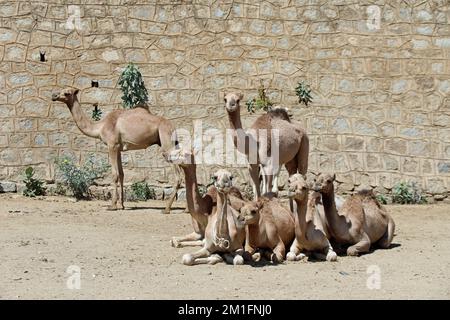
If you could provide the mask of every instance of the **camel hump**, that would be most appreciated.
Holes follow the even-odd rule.
[[[272,118],[275,118],[291,122],[290,118],[288,114],[287,110],[281,107],[278,107],[268,111],[268,115]]]
[[[145,103],[140,103],[137,105],[133,107],[136,108],[141,108],[147,110],[149,112],[150,112],[149,105]]]

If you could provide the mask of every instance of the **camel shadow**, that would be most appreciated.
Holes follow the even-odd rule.
[[[382,248],[375,244],[371,246],[369,251],[365,253],[361,253],[359,256],[370,254],[378,250],[389,250],[403,246],[399,243],[391,243],[389,247],[387,248]],[[350,246],[338,246],[334,247],[333,245],[334,250],[338,256],[339,257],[343,257],[347,256],[347,248]]]

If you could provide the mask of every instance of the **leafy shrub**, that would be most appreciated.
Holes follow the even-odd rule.
[[[25,188],[23,192],[23,195],[30,197],[45,195],[46,188],[43,186],[45,182],[34,178],[35,171],[32,167],[28,167],[25,171],[25,178],[23,181],[25,184]]]
[[[133,201],[145,201],[151,199],[156,199],[156,194],[154,189],[149,187],[149,185],[145,182],[137,182],[132,184],[131,188],[132,192],[131,199]]]
[[[392,197],[393,203],[404,204],[422,204],[427,202],[425,197],[422,193],[421,189],[420,189],[415,182],[400,182],[395,184],[392,190]]]
[[[135,106],[145,104],[148,100],[148,93],[145,87],[143,79],[141,74],[137,67],[133,63],[129,63],[121,75],[118,82],[121,88],[123,95],[122,94],[123,107],[127,109],[135,108]]]
[[[249,113],[253,113],[258,110],[270,111],[273,105],[273,104],[267,96],[266,92],[266,88],[265,88],[263,83],[261,81],[261,84],[258,90],[258,97],[247,101],[246,104],[247,109]]]
[[[382,194],[378,194],[376,197],[376,198],[381,204],[385,205],[387,204],[387,200],[386,196]]]
[[[93,109],[91,118],[95,121],[99,121],[100,120],[102,116],[102,112],[101,109],[98,108],[98,104],[94,104],[94,109]]]
[[[304,103],[306,107],[307,105],[308,107],[308,103],[312,102],[311,90],[309,86],[310,85],[307,85],[302,81],[298,83],[298,85],[295,90],[297,95],[299,99],[299,103]]]
[[[74,197],[78,199],[85,199],[90,197],[89,191],[89,187],[94,183],[95,179],[100,177],[109,169],[109,165],[107,163],[103,162],[99,164],[95,163],[93,155],[89,155],[84,164],[80,167],[74,164],[70,158],[66,157],[57,160],[56,162],[61,180],[68,188],[72,192]]]

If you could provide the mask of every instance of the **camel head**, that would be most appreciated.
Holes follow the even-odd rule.
[[[240,110],[240,102],[241,102],[243,98],[243,94],[241,93],[225,93],[224,96],[225,107],[227,111],[227,112],[232,113]]]
[[[309,186],[305,176],[300,174],[295,174],[290,177],[289,177],[288,181],[290,197],[300,201],[304,200],[308,196]]]
[[[79,89],[78,89],[67,88],[62,90],[59,94],[57,93],[52,94],[52,101],[59,101],[64,103],[69,106],[69,108],[72,106],[75,99],[79,91]]]
[[[221,169],[212,175],[212,179],[217,190],[222,193],[229,193],[232,186],[232,182],[233,178],[232,174],[228,171],[224,169]]]
[[[166,158],[168,162],[179,165],[179,166],[184,167],[191,166],[189,165],[195,164],[194,157],[193,153],[190,151],[184,150],[181,148],[179,149],[173,149],[167,153],[164,153],[164,157]]]
[[[262,203],[259,201],[251,201],[246,204],[240,209],[240,213],[239,214],[238,219],[241,223],[246,225],[258,223],[259,219],[260,211],[262,207]]]
[[[312,183],[312,189],[318,192],[324,193],[327,194],[333,191],[333,182],[334,182],[336,178],[335,174],[323,173],[321,173],[316,177]]]

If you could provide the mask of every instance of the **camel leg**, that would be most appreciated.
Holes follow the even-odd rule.
[[[171,239],[171,243],[172,247],[179,248],[190,246],[202,246],[204,241],[203,240],[203,236],[200,234],[196,232],[192,232],[192,233],[185,236],[179,237],[174,237]]]
[[[272,192],[276,194],[278,194],[279,190],[278,185],[278,180],[281,169],[281,167],[280,165],[274,175],[273,180]]]
[[[239,249],[234,252],[230,253],[225,253],[224,256],[226,263],[236,265],[243,265],[244,263],[244,259],[243,257],[244,251],[243,249]]]
[[[393,238],[395,229],[395,224],[392,218],[390,217],[387,218],[389,219],[388,222],[387,229],[385,233],[382,237],[378,242],[378,244],[381,248],[385,249],[389,248]]]
[[[167,201],[165,209],[163,209],[161,213],[166,214],[170,214],[170,210],[173,203],[176,197],[178,191],[181,185],[181,181],[179,167],[176,165],[173,166],[175,172],[176,178],[177,179],[173,188],[175,190]]]
[[[285,246],[281,238],[279,238],[279,241],[273,250],[271,255],[270,260],[275,263],[281,263],[284,261],[286,252]]]
[[[352,256],[357,256],[361,253],[364,253],[369,252],[371,244],[370,239],[366,233],[364,232],[360,241],[347,249],[347,255]]]
[[[309,148],[309,139],[306,133],[304,133],[302,137],[300,148],[298,153],[297,154],[298,169],[299,173],[304,174],[306,174],[308,169]]]
[[[258,200],[259,199],[261,195],[260,191],[259,178],[259,167],[257,164],[253,164],[249,166],[249,171],[252,183],[253,190],[254,196],[254,200]]]
[[[295,158],[284,164],[285,167],[288,173],[289,178],[290,177],[296,173],[297,173],[297,168],[298,164],[297,159],[297,155]],[[293,213],[297,212],[297,208],[296,203],[292,198],[289,198],[289,206],[292,213]]]
[[[217,254],[211,255],[211,253],[205,248],[203,248],[198,251],[192,254],[184,254],[182,258],[182,263],[185,265],[189,265],[189,266],[201,264],[215,264],[222,261],[222,258],[218,255]]]
[[[119,169],[118,160],[120,152],[119,151],[117,146],[113,146],[109,148],[109,154],[111,163],[112,171],[112,180],[113,188],[112,201],[111,206],[108,207],[108,210],[117,210],[118,191],[119,173]]]
[[[314,252],[313,254],[315,258],[321,260],[326,261],[324,260],[332,262],[333,261],[337,261],[337,254],[336,254],[330,244],[324,251],[326,253],[320,252]]]
[[[118,203],[117,208],[121,210],[124,210],[124,173],[122,163],[121,153],[122,152],[118,151],[117,156],[118,176],[119,186]]]
[[[286,256],[286,260],[291,261],[299,261],[305,258],[306,256],[305,254],[301,253],[302,249],[297,239],[294,239],[289,251]]]

